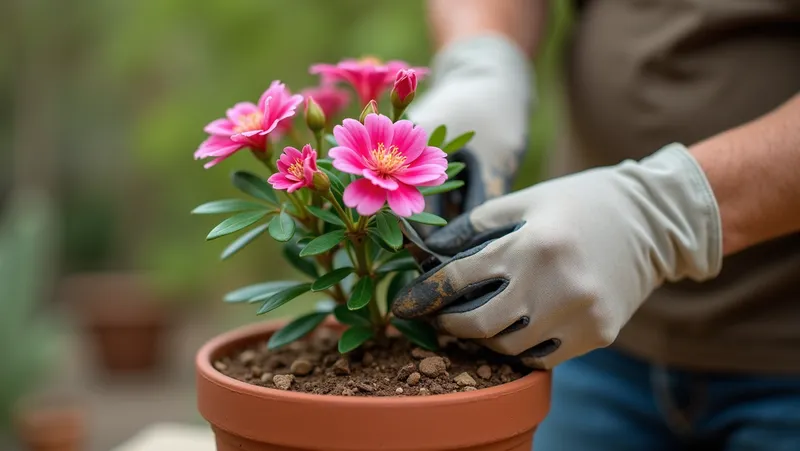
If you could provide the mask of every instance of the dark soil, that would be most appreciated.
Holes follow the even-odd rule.
[[[380,344],[368,342],[362,348],[343,356],[337,351],[337,335],[329,330],[321,329],[308,341],[296,342],[277,350],[268,350],[265,341],[215,361],[214,366],[224,374],[244,382],[266,387],[306,393],[351,396],[406,396],[431,395],[473,390],[495,386],[518,379],[530,372],[524,368],[511,366],[500,357],[471,343],[445,337],[440,340],[441,348],[435,352],[426,351],[409,344],[404,338],[392,337]]]

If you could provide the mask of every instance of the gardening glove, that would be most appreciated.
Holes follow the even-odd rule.
[[[527,56],[511,41],[499,35],[493,34],[472,37],[452,43],[441,50],[433,59],[431,85],[426,93],[413,102],[407,116],[430,134],[442,123],[447,127],[446,142],[468,131],[476,131],[473,141],[448,159],[466,163],[466,168],[458,177],[466,182],[461,189],[428,199],[429,211],[451,218],[480,204],[487,200],[507,193],[526,149],[529,105],[532,97],[533,75]]]
[[[700,281],[714,277],[721,270],[721,228],[717,204],[703,172],[683,145],[672,144],[640,162],[627,161],[611,167],[599,168],[556,179],[490,201],[461,216],[429,237],[426,243],[434,252],[455,256],[419,277],[401,292],[392,305],[393,314],[403,319],[435,315],[439,328],[457,337],[475,340],[499,353],[518,356],[529,367],[548,369],[565,360],[612,343],[623,326],[652,291],[664,282],[689,278]]]

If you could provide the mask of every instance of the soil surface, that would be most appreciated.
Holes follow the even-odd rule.
[[[392,337],[380,344],[370,342],[343,357],[336,348],[338,336],[333,331],[321,329],[307,341],[298,341],[277,350],[268,350],[265,342],[240,350],[215,362],[215,368],[226,375],[247,383],[272,388],[306,393],[351,396],[423,396],[475,390],[495,386],[521,378],[531,370],[511,365],[500,357],[472,343],[445,337],[440,338],[440,348],[435,352],[427,351],[410,344],[402,337]]]

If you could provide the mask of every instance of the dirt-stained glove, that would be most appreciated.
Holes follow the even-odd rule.
[[[431,85],[426,94],[416,99],[408,111],[408,117],[430,133],[441,124],[447,125],[447,141],[471,130],[477,133],[466,148],[451,156],[450,161],[462,161],[468,165],[458,177],[466,181],[462,189],[430,199],[432,210],[447,217],[453,217],[448,212],[462,213],[490,199],[508,192],[526,148],[529,117],[528,111],[532,103],[533,74],[528,58],[518,46],[500,35],[489,34],[471,37],[450,44],[437,53],[431,65]]]
[[[424,274],[400,292],[393,304],[393,313],[402,319],[435,315],[439,327],[457,337],[473,339],[502,354],[519,356],[526,365],[537,368],[550,368],[563,361],[613,342],[624,324],[654,289],[664,282],[689,278],[700,281],[716,276],[722,265],[721,229],[718,208],[705,175],[683,145],[672,144],[640,162],[627,161],[614,166],[595,169],[548,181],[518,192],[489,201],[434,233],[425,242],[433,251],[455,257]]]

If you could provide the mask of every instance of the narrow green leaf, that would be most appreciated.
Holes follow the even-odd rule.
[[[266,215],[266,211],[256,211],[250,212],[240,213],[224,220],[211,230],[205,240],[210,240],[236,232],[255,223]]]
[[[434,328],[429,324],[424,322],[397,318],[393,317],[390,321],[392,325],[413,343],[421,347],[432,351],[438,348],[437,334]]]
[[[335,138],[332,134],[326,134],[324,137],[325,141],[332,147],[334,147],[338,146],[338,144]]]
[[[311,291],[322,291],[335,285],[355,271],[353,267],[345,267],[343,268],[336,269],[328,273],[323,275],[314,281],[311,286]]]
[[[287,243],[283,249],[284,256],[294,267],[310,277],[315,279],[319,276],[316,265],[309,259],[301,258],[299,254],[302,248],[295,243]]]
[[[339,352],[343,354],[354,350],[373,337],[373,331],[371,328],[360,326],[348,328],[341,336],[338,345]]]
[[[317,255],[327,251],[333,248],[345,239],[346,233],[344,230],[341,229],[319,236],[307,244],[300,253],[300,257],[303,257]]]
[[[450,180],[451,179],[461,172],[466,166],[466,164],[462,162],[450,162],[446,170],[446,174]]]
[[[383,211],[378,213],[376,216],[377,231],[384,242],[394,249],[398,249],[402,246],[403,236],[395,216],[387,212]]]
[[[365,315],[367,315],[366,309],[362,309],[354,311],[349,309],[346,305],[338,305],[334,308],[333,313],[338,322],[352,326],[358,326],[371,327],[370,319]]]
[[[237,252],[263,233],[269,226],[269,223],[265,223],[255,228],[240,236],[223,251],[220,258],[224,260]]]
[[[214,214],[244,211],[259,210],[267,210],[268,207],[255,202],[237,199],[226,199],[224,200],[220,200],[208,202],[201,205],[192,210],[191,214]]]
[[[447,133],[447,129],[445,125],[440,125],[432,132],[429,138],[428,142],[428,146],[437,147],[441,147],[444,142]]]
[[[318,159],[317,162],[318,167],[323,168],[328,170],[332,170],[333,169],[332,160],[329,158],[325,158],[321,159]]]
[[[246,286],[227,293],[224,297],[224,302],[232,303],[239,302],[249,301],[255,297],[259,296],[263,296],[274,293],[290,286],[294,286],[298,282],[290,281],[269,281],[271,282],[260,283]]]
[[[338,175],[337,175],[331,170],[321,167],[321,171],[327,175],[331,183],[331,188],[333,192],[341,196],[344,190],[344,185]]]
[[[368,236],[376,245],[376,246],[381,248],[391,253],[396,253],[398,250],[391,247],[381,238],[376,228],[368,228],[367,231]]]
[[[347,306],[349,310],[358,310],[366,306],[371,301],[373,290],[373,280],[369,277],[362,277],[353,288],[350,298],[348,299]]]
[[[436,194],[439,194],[457,189],[464,185],[464,180],[449,180],[438,186],[420,187],[419,190],[424,196],[428,196]]]
[[[232,174],[232,184],[241,191],[254,197],[270,202],[275,205],[279,205],[278,199],[271,186],[264,180],[256,175],[246,171],[237,171]]]
[[[270,337],[268,344],[268,349],[276,349],[295,341],[303,337],[314,330],[318,326],[322,323],[329,314],[329,312],[314,312],[298,317],[292,321]]]
[[[275,217],[270,223],[269,228],[269,233],[276,241],[285,242],[291,239],[296,229],[296,225],[293,218],[284,210],[282,210],[279,216]]]
[[[299,284],[283,289],[263,299],[264,302],[261,307],[257,312],[258,315],[267,313],[283,305],[293,299],[309,291],[311,284],[309,283],[302,283],[304,284]]]
[[[403,271],[395,274],[390,281],[386,294],[387,310],[390,310],[395,298],[397,297],[401,290],[409,284],[415,279],[417,272],[411,271]]]
[[[474,131],[469,131],[455,138],[446,144],[442,149],[445,153],[449,154],[459,150],[463,148],[474,137],[475,133]]]
[[[442,226],[446,225],[448,223],[445,219],[431,213],[426,212],[422,212],[413,215],[406,218],[407,220],[429,225]]]
[[[339,226],[344,227],[345,225],[343,221],[334,213],[332,211],[323,209],[315,206],[307,206],[308,211],[318,218],[328,223]]]
[[[380,274],[385,274],[390,272],[401,271],[407,271],[418,270],[419,266],[412,256],[405,256],[400,258],[395,259],[391,259],[379,267],[377,271]]]

